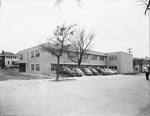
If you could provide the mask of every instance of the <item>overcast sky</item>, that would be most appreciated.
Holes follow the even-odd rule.
[[[80,8],[75,0],[64,0],[63,4],[59,6],[55,6],[55,0],[0,0],[2,1],[0,9],[0,52],[3,50],[16,53],[24,49],[37,45],[41,42],[45,42],[47,37],[52,36],[53,32],[56,28],[57,25],[61,25],[62,23],[71,24],[77,23],[80,28],[85,28],[87,32],[95,30],[96,36],[93,42],[94,45],[93,50],[106,53],[109,52],[122,51],[127,52],[127,48],[132,48],[132,52],[134,57],[144,57],[149,56],[149,16],[144,16],[144,6],[140,6],[137,0],[82,0],[82,4]]]

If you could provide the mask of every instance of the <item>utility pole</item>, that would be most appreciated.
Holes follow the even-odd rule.
[[[148,10],[148,13],[149,13],[149,60],[150,60],[150,10]],[[149,62],[150,63],[150,62]],[[150,64],[149,65],[150,65]]]
[[[131,52],[132,48],[128,48],[128,53],[130,54],[132,51]]]

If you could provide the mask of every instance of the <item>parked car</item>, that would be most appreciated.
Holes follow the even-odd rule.
[[[108,70],[111,74],[115,74],[115,72],[114,71],[110,69],[105,69]]]
[[[93,68],[90,67],[89,69],[91,70],[94,75],[99,75],[99,72]]]
[[[84,73],[81,69],[77,68],[74,68],[73,71],[76,72],[77,76],[83,76],[84,74]]]
[[[97,71],[102,75],[109,75],[107,74],[109,73],[104,70],[100,68],[96,68]]]
[[[77,75],[76,72],[67,67],[63,67],[59,72],[59,74],[62,74],[64,76],[72,77]]]
[[[118,74],[117,70],[113,69],[110,70],[112,70],[116,73],[114,74]]]
[[[110,71],[106,68],[102,70],[106,71],[108,74],[108,75],[112,75],[112,72]]]
[[[87,68],[83,68],[82,70],[86,76],[87,74],[88,76],[93,75],[93,74],[90,69]]]

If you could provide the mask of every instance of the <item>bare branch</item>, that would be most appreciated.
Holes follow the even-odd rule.
[[[74,61],[78,60],[78,66],[80,67],[81,62],[85,60],[85,56],[84,58],[83,56],[90,48],[91,43],[94,38],[95,38],[95,34],[94,33],[90,33],[86,35],[85,32],[85,30],[83,29],[79,31],[77,36],[75,37],[78,37],[74,40],[70,40],[72,43],[74,51],[72,51],[76,53],[76,58],[75,56],[71,57],[68,58],[71,59],[72,61],[76,60]]]
[[[65,41],[67,44],[68,38],[68,36],[71,35],[72,29],[75,25],[72,25],[68,27],[64,24],[61,26],[57,26],[57,27],[54,33],[54,37],[52,37],[48,39],[46,44],[42,44],[40,45],[42,50],[46,52],[48,52],[56,56],[57,58],[57,71],[56,71],[57,73],[56,80],[60,79],[59,78],[59,67],[60,69],[59,63],[61,56],[62,52],[66,50],[66,48]]]
[[[147,10],[150,10],[150,0],[149,0],[147,4],[147,6],[145,10],[145,14],[146,16]]]
[[[143,6],[144,5],[145,6],[145,10],[144,13],[146,16],[147,11],[150,10],[150,0],[140,0],[136,2],[141,2]]]
[[[65,0],[56,0],[55,5],[56,6],[60,6],[60,4]],[[76,0],[79,6],[81,7],[82,1],[83,0]]]

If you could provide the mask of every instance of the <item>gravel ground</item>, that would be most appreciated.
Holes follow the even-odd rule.
[[[18,80],[0,81],[0,115],[3,116],[150,116],[150,81],[145,81],[145,77],[142,73],[141,75],[123,75],[101,76],[91,76],[77,77],[67,79],[57,82],[51,79],[31,80]]]

